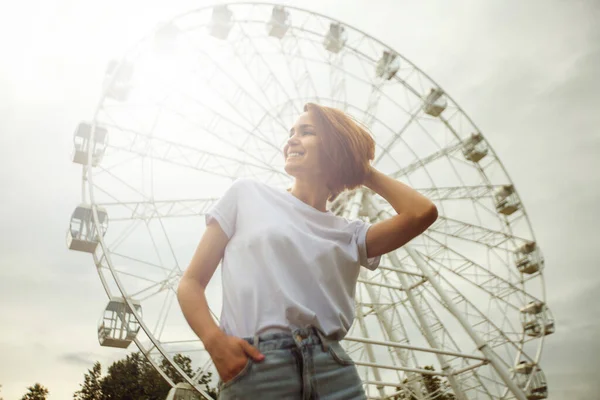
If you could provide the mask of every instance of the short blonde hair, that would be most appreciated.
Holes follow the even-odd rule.
[[[350,116],[340,110],[312,103],[305,103],[304,111],[312,113],[320,130],[320,137],[323,144],[321,155],[321,161],[323,166],[328,173],[327,186],[330,191],[329,201],[333,201],[343,190],[353,189],[362,185],[370,167],[370,161],[374,160],[375,146],[375,141],[368,131]]]

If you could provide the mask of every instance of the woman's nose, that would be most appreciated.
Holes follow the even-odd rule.
[[[290,145],[295,144],[293,143],[298,143],[298,137],[296,135],[291,135],[287,141],[287,144]]]

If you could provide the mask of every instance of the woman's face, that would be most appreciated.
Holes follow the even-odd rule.
[[[285,159],[285,170],[288,174],[297,178],[302,177],[313,179],[319,177],[324,179],[325,175],[322,166],[321,158],[322,144],[316,124],[310,112],[304,112],[297,120],[288,133],[289,137],[283,151]]]

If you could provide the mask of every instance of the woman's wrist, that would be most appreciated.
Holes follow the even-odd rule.
[[[215,328],[205,333],[201,339],[203,343],[205,348],[209,353],[217,346],[220,339],[227,336],[222,330],[215,325]]]
[[[369,170],[365,177],[364,181],[363,182],[363,186],[364,186],[374,191],[376,191],[375,189],[377,177],[377,174],[381,174],[381,172],[380,172],[373,167],[369,165]]]

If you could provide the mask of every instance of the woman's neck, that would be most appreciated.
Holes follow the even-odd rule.
[[[290,193],[300,200],[318,210],[323,212],[327,212],[326,205],[330,193],[329,189],[321,183],[311,182],[296,179],[292,187],[288,189]]]

